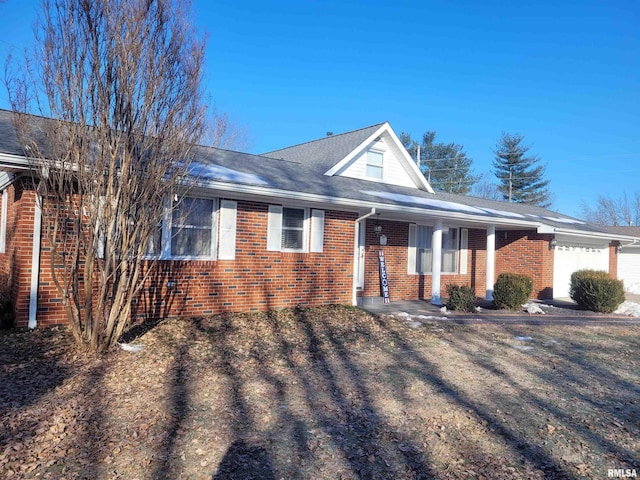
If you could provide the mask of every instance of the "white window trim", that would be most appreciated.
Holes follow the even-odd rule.
[[[220,199],[218,219],[219,226],[218,255],[218,260],[235,260],[236,241],[237,221],[237,201]]]
[[[281,247],[280,251],[285,252],[309,252],[309,227],[310,223],[309,210],[310,209],[306,208],[283,206],[282,214],[284,217],[284,208],[291,209],[303,210],[302,244],[302,248],[298,249],[284,248]],[[285,229],[284,228],[281,224],[281,229]]]
[[[315,253],[320,253],[323,251],[324,239],[324,228],[325,212],[324,210],[312,209],[311,214],[310,241],[310,252]]]
[[[434,227],[434,225],[422,224],[409,224],[409,231],[408,240],[407,271],[409,275],[432,275],[432,272],[419,272],[416,270],[417,252],[417,227]],[[467,246],[465,246],[464,253],[465,251],[464,271],[461,270],[462,264],[461,257],[463,250],[463,246],[461,237],[463,230],[467,232],[467,229],[456,227],[451,227],[443,226],[443,230],[454,229],[458,230],[457,239],[457,245],[458,259],[455,272],[440,271],[442,275],[452,275],[465,274],[467,267],[466,256]],[[442,248],[441,252],[443,253],[446,249]]]
[[[365,177],[369,180],[375,181],[384,182],[385,178],[385,152],[381,149],[375,148],[367,150],[365,157]],[[367,175],[367,171],[369,166],[370,166],[369,161],[369,153],[378,154],[382,156],[382,165],[370,165],[373,167],[380,168],[381,172],[381,177],[375,177]]]
[[[238,203],[234,200],[228,200],[200,195],[188,195],[184,198],[195,198],[213,201],[211,233],[211,255],[171,255],[171,247],[173,223],[173,202],[172,198],[165,199],[164,212],[162,223],[161,243],[162,247],[159,255],[145,255],[145,259],[188,261],[234,260],[235,258],[237,219],[237,209]],[[224,247],[221,247],[220,239],[223,235],[227,236]],[[222,222],[226,222],[225,233],[222,232]]]
[[[296,253],[322,253],[324,244],[324,231],[325,211],[292,205],[269,205],[268,209],[267,230],[267,251],[274,251]],[[282,248],[282,216],[284,212],[284,208],[303,210],[304,214],[302,248],[298,249]]]
[[[218,212],[220,203],[218,198],[194,195],[188,195],[183,198],[189,198],[207,200],[212,200],[212,207],[211,246],[209,255],[186,255],[180,256],[171,254],[171,250],[173,237],[172,233],[173,227],[173,213],[175,210],[171,205],[169,213],[170,220],[167,226],[169,239],[170,241],[165,244],[169,255],[168,257],[161,257],[161,259],[174,260],[216,260],[218,227]],[[164,255],[165,249],[163,246],[162,252]],[[163,221],[163,235],[165,226]]]
[[[459,274],[463,275],[468,273],[468,228],[460,228],[459,239],[459,260],[458,264]]]

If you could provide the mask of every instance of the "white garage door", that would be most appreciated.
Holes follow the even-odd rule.
[[[608,245],[604,244],[581,244],[557,239],[557,244],[554,253],[554,268],[553,289],[555,298],[569,297],[570,283],[570,278],[572,273],[579,270],[586,269],[609,271],[609,254]]]
[[[623,247],[621,251],[618,255],[618,278],[624,281],[625,289],[636,285],[640,285],[640,247]]]

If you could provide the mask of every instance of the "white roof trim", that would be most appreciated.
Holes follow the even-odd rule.
[[[596,239],[607,240],[611,241],[616,240],[622,242],[636,243],[640,241],[640,238],[631,236],[612,233],[579,231],[571,229],[552,227],[548,225],[542,225],[537,229],[538,233],[557,234],[562,234],[568,236]]]
[[[0,171],[0,191],[4,191],[7,187],[13,183],[15,177],[14,173],[10,172],[8,172]]]
[[[396,145],[403,157],[404,161],[404,166],[409,169],[409,174],[419,189],[426,191],[430,193],[435,193],[434,191],[416,164],[411,158],[408,153],[391,127],[387,121],[368,137],[357,147],[353,150],[344,158],[325,173],[326,176],[333,176],[343,169],[346,165],[358,155],[379,136],[386,133]]]
[[[24,156],[6,153],[0,153],[0,169],[7,170],[28,170],[30,167],[30,159]]]
[[[508,227],[515,226],[526,227],[534,229],[540,226],[540,222],[528,220],[522,220],[509,218],[491,217],[458,212],[444,212],[438,209],[430,209],[422,207],[408,207],[404,205],[395,205],[366,201],[362,201],[339,197],[307,193],[249,185],[243,185],[212,181],[198,182],[195,186],[212,190],[235,193],[237,198],[255,200],[256,196],[270,199],[274,198],[327,205],[338,210],[355,211],[362,209],[370,209],[375,207],[379,212],[397,213],[414,216],[414,218],[438,218],[456,220],[473,224],[503,226]]]

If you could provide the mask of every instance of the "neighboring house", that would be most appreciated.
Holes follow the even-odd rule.
[[[598,266],[617,276],[617,246],[640,240],[633,235],[615,233],[545,209],[438,192],[434,192],[387,122],[366,128],[332,136],[258,156],[200,146],[196,152],[198,183],[190,192],[189,207],[200,215],[195,226],[170,224],[162,231],[180,233],[166,236],[158,248],[161,260],[133,311],[136,317],[156,317],[168,315],[196,316],[231,311],[265,310],[296,305],[349,304],[381,300],[377,253],[385,253],[391,300],[426,298],[439,303],[448,283],[469,284],[479,297],[491,299],[495,279],[502,271],[528,274],[534,279],[534,298],[567,297],[569,276],[577,268]],[[43,220],[28,171],[30,165],[15,136],[11,112],[0,111],[0,189],[2,196],[0,231],[0,271],[10,279],[18,326],[52,325],[66,322],[61,300],[57,295],[47,260],[48,245],[41,235]],[[175,240],[198,232],[198,241]]]
[[[626,289],[631,289],[637,292],[640,288],[640,239],[636,242],[623,244],[619,247],[618,256],[618,278],[623,281]],[[614,233],[624,235],[636,237],[640,237],[640,227],[608,227],[608,229]]]

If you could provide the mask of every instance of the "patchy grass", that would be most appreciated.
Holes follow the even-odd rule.
[[[489,479],[606,478],[608,468],[640,468],[640,327],[469,326],[434,322],[415,329],[395,317],[375,317],[354,308],[329,307],[263,314],[218,316],[192,320],[164,320],[134,341],[146,345],[141,353],[118,351],[101,358],[87,357],[76,350],[67,331],[44,330],[0,335],[0,478],[183,478],[192,479],[255,478]]]

